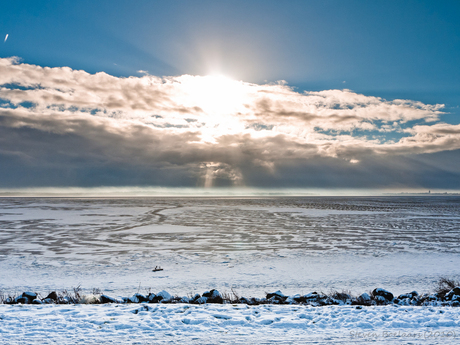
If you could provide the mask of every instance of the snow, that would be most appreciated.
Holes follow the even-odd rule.
[[[326,307],[261,305],[257,306],[237,305],[215,305],[161,304],[121,305],[108,304],[104,305],[33,305],[0,305],[0,343],[6,344],[27,343],[53,344],[106,343],[189,343],[193,341],[200,343],[265,343],[289,341],[299,343],[321,342],[352,343],[365,339],[380,343],[403,342],[452,343],[458,342],[460,321],[458,308],[423,307],[401,307],[389,306],[356,308],[351,306],[330,306]]]
[[[247,297],[264,297],[267,292],[277,291],[292,300],[293,296],[344,290],[367,299],[375,288],[385,289],[396,296],[416,290],[420,295],[431,291],[440,277],[460,279],[460,246],[460,197],[418,198],[404,197],[326,198],[145,198],[115,199],[0,198],[0,289],[3,294],[21,295],[24,291],[44,297],[52,291],[70,290],[81,285],[87,304],[102,297],[92,294],[93,287],[121,302],[124,295],[140,300],[154,290],[166,300],[177,294],[187,301],[195,294],[214,289]],[[152,343],[178,343],[318,342],[349,343],[374,341],[382,343],[401,342],[456,343],[451,332],[424,340],[429,331],[458,332],[459,308],[400,306],[361,307],[341,306],[314,307],[294,305],[187,305],[183,304],[109,305],[43,305],[0,305],[0,343]],[[410,338],[409,334],[422,334],[422,338]],[[159,265],[164,271],[151,272]],[[389,337],[384,332],[400,332]]]

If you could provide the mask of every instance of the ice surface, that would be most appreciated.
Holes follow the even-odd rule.
[[[224,291],[234,288],[242,294],[260,296],[266,291],[281,289],[287,293],[307,293],[313,290],[347,289],[360,294],[380,286],[398,294],[415,290],[426,291],[440,276],[459,277],[460,197],[353,197],[316,197],[284,198],[142,198],[120,199],[0,198],[0,267],[3,278],[0,283],[0,289],[7,292],[38,291],[65,289],[79,285],[87,289],[95,287],[104,291],[132,295],[133,290],[150,288],[163,289],[182,295],[214,288]],[[152,272],[154,266],[161,266],[165,271]]]

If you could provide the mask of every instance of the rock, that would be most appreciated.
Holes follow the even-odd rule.
[[[241,297],[238,301],[239,303],[246,304],[250,304],[250,300],[245,297]]]
[[[193,302],[200,304],[206,304],[208,299],[207,297],[201,297],[199,298]]]
[[[209,292],[205,292],[202,296],[207,298],[207,303],[216,303],[221,304],[223,303],[223,299],[221,295],[218,291],[218,290],[213,289]]]
[[[192,301],[194,301],[198,300],[201,296],[200,294],[195,294],[192,299]]]
[[[384,297],[379,295],[377,295],[374,300],[378,303],[376,304],[385,304],[389,301]]]
[[[178,302],[183,303],[190,303],[190,299],[188,297],[184,296],[180,299],[180,301]]]
[[[394,297],[392,293],[388,291],[381,288],[377,288],[373,290],[372,295],[376,301],[378,296],[382,297],[387,301],[392,301]]]
[[[37,293],[31,292],[22,292],[24,293],[20,296],[23,298],[26,298],[28,304],[31,304],[33,300],[37,298]],[[23,303],[21,304],[25,304],[27,303]]]
[[[363,293],[360,297],[361,300],[365,302],[369,302],[371,299],[370,295],[366,293]]]
[[[43,304],[43,302],[39,299],[34,299],[32,302],[32,304]]]
[[[407,306],[411,304],[411,299],[406,297],[407,298],[395,299],[394,302],[396,304],[403,305]]]
[[[158,295],[155,296],[160,297],[162,297],[161,301],[163,302],[172,300],[173,296],[168,293],[167,291],[163,290],[156,294]]]
[[[45,304],[52,304],[56,303],[56,301],[50,298],[46,298],[41,301]]]
[[[100,298],[100,302],[104,304],[109,303],[117,303],[117,300],[109,296],[105,295],[101,295]]]
[[[136,297],[139,303],[146,302],[148,302],[149,301],[147,297],[146,296],[139,293],[135,293],[133,297]]]
[[[404,294],[398,296],[398,299],[402,300],[403,299],[409,298],[410,299],[417,297],[418,297],[418,293],[416,291],[412,291],[412,292]]]
[[[171,301],[173,298],[169,293],[163,290],[164,291],[161,291],[157,294],[149,294],[148,299],[149,303],[158,303],[162,302],[162,303]]]
[[[304,298],[308,300],[318,299],[319,297],[318,293],[317,292],[314,292],[304,295]]]
[[[296,299],[295,301],[294,296],[288,296],[286,300],[284,302],[288,304],[292,304],[296,302]],[[300,298],[300,295],[299,296]]]
[[[134,295],[133,296],[128,298],[127,301],[127,303],[139,303],[139,299]]]
[[[301,303],[305,303],[307,300],[305,296],[296,295],[292,298],[296,301],[294,302]]]
[[[266,299],[269,299],[276,296],[276,297],[283,298],[287,298],[287,296],[286,296],[279,290],[277,291],[272,293],[268,293],[266,296]]]
[[[25,297],[21,296],[14,298],[14,303],[19,304],[29,304],[29,299]]]
[[[43,299],[50,299],[54,301],[57,301],[58,300],[58,296],[56,292],[54,291],[50,293]]]
[[[454,296],[460,296],[460,287],[456,287],[454,288],[446,294],[445,298],[449,300],[452,300]],[[456,299],[455,297],[454,299]]]
[[[268,293],[266,296],[266,299],[274,303],[278,303],[283,302],[288,298],[278,290],[278,291],[272,293]]]
[[[37,298],[37,293],[31,292],[23,292],[22,296],[33,300],[33,299]]]

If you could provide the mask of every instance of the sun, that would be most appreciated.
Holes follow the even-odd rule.
[[[223,75],[216,75],[196,76],[186,75],[181,77],[180,82],[183,93],[181,94],[182,104],[189,108],[198,109],[199,113],[195,118],[197,119],[196,124],[200,129],[202,140],[208,142],[214,142],[216,138],[226,134],[240,133],[245,130],[245,124],[242,115],[248,112],[247,104],[250,104],[251,94],[251,85],[241,81],[235,80]]]
[[[191,92],[194,99],[202,110],[210,115],[219,116],[237,111],[243,104],[245,92],[245,88],[243,83],[232,79],[223,75],[209,75],[195,78]]]

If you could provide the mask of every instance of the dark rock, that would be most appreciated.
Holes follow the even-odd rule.
[[[201,304],[206,304],[208,300],[208,298],[206,297],[201,297],[199,298],[195,300],[194,299],[194,303]]]
[[[54,301],[57,301],[58,299],[57,293],[54,291],[50,293],[43,299],[50,299]]]
[[[133,297],[136,297],[139,303],[146,302],[150,301],[149,300],[146,296],[139,293],[135,293]]]
[[[363,293],[363,294],[356,298],[357,299],[352,300],[352,305],[367,305],[367,306],[371,305],[372,301],[371,297],[367,293]]]
[[[250,303],[248,304],[253,305],[258,305],[260,304],[260,300],[257,298],[253,297],[250,299]]]
[[[15,298],[14,302],[17,304],[29,304],[29,299],[25,297],[21,296],[20,296],[16,298]]]
[[[150,302],[154,301],[153,300],[156,296],[157,295],[153,293],[149,293],[149,295],[147,297],[148,301]]]
[[[344,293],[336,292],[333,296],[334,299],[345,302],[346,301],[351,300],[351,295]]]
[[[163,296],[159,295],[154,295],[150,298],[149,299],[149,303],[158,303],[164,299]]]
[[[109,296],[103,294],[103,295],[100,296],[100,300],[102,304],[111,303],[117,303],[117,300]]]
[[[277,291],[272,293],[268,293],[266,296],[266,299],[269,299],[273,297],[283,298],[287,298],[288,297],[283,294],[282,294],[280,290]]]
[[[460,287],[456,287],[454,288],[448,292],[445,296],[446,299],[451,300],[455,296],[460,296]]]
[[[301,299],[305,299],[305,301],[314,301],[318,299],[319,297],[319,296],[317,292],[313,292],[308,294],[307,294],[301,297]]]
[[[374,299],[377,304],[387,304],[388,300],[384,297],[379,295],[376,295]]]
[[[163,290],[157,293],[155,298],[159,299],[159,303],[160,302],[162,303],[171,301],[173,298],[174,297],[167,292],[168,291]],[[162,297],[161,298],[161,299],[158,298]]]
[[[245,297],[241,297],[238,301],[239,303],[246,304],[250,304],[250,300],[249,299]]]
[[[416,291],[412,291],[412,292],[404,294],[398,296],[398,299],[403,299],[407,298],[412,299],[418,297],[419,294]]]
[[[32,300],[36,298],[37,298],[37,293],[31,292],[23,292],[22,296]]]
[[[56,301],[50,298],[46,298],[41,301],[45,304],[52,304],[56,303]]]
[[[221,304],[223,303],[223,299],[221,295],[218,291],[218,290],[213,289],[209,292],[205,292],[202,296],[207,298],[207,303],[214,303]]]
[[[305,303],[307,300],[308,299],[304,296],[296,296],[293,298],[295,302],[300,303]]]
[[[388,291],[381,288],[377,288],[373,290],[372,295],[376,301],[378,296],[382,297],[387,301],[392,301],[394,297],[392,293]]]
[[[32,304],[43,304],[43,302],[39,299],[34,299],[32,302]]]
[[[208,303],[223,304],[223,298],[220,296],[219,296],[212,298],[208,298]]]
[[[195,294],[192,299],[192,301],[194,301],[198,300],[201,296],[200,294]]]
[[[134,296],[127,298],[127,303],[139,303],[139,299],[134,295]]]
[[[284,302],[288,297],[281,293],[279,290],[273,293],[268,293],[265,298],[273,303],[277,303]]]
[[[27,299],[27,303],[30,304],[31,304],[33,300],[37,298],[37,293],[31,292],[23,292],[22,297]],[[19,303],[21,303],[20,301]],[[23,304],[25,304],[24,302]]]

